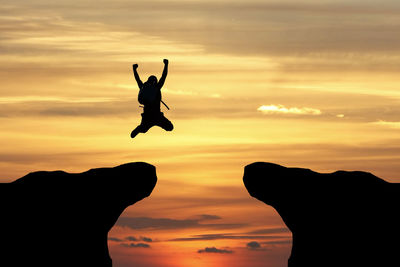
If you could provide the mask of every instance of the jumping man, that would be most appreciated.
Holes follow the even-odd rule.
[[[145,83],[141,81],[137,71],[138,64],[134,64],[133,67],[134,76],[140,89],[138,98],[139,102],[143,105],[143,113],[141,114],[142,118],[140,125],[135,128],[131,133],[131,138],[133,138],[139,133],[146,133],[150,128],[154,126],[158,126],[162,128],[167,131],[173,131],[173,125],[164,115],[160,110],[160,105],[162,101],[161,89],[164,84],[168,71],[168,60],[164,58],[164,68],[161,79],[157,82],[157,76],[151,75]]]

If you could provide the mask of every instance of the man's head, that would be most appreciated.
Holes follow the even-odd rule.
[[[147,81],[148,83],[153,84],[157,84],[158,81],[156,76],[153,75],[149,76],[149,77]]]

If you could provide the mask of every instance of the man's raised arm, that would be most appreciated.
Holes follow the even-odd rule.
[[[137,73],[138,64],[133,64],[133,68],[134,76],[136,80],[139,87],[140,88],[142,88],[143,84],[143,83],[140,79],[138,72]]]
[[[160,90],[163,85],[164,85],[166,77],[168,73],[168,63],[169,63],[167,59],[164,59],[163,61],[164,63],[164,67],[163,71],[162,76],[159,81],[158,84],[160,88]]]

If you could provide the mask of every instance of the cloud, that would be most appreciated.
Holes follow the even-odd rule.
[[[130,91],[130,97],[119,97],[106,99],[97,97],[81,99],[39,97],[35,98],[21,97],[0,97],[0,117],[79,117],[125,117],[140,114],[139,104],[137,101],[137,88]],[[179,112],[175,112],[174,116],[179,119],[196,118],[233,118],[244,117],[255,116],[251,110],[251,103],[246,103],[238,106],[239,99],[233,99],[209,98],[205,96],[200,96],[194,97],[190,95],[184,96],[172,95],[164,94],[164,99],[171,108],[179,108]],[[206,101],[207,109],[203,106]]]
[[[203,234],[201,235],[194,235],[190,237],[180,238],[171,239],[168,241],[190,241],[219,240],[232,240],[251,239],[278,239],[287,238],[287,236],[278,236],[258,235],[250,235],[230,234]]]
[[[212,253],[229,254],[234,252],[231,250],[223,249],[219,249],[215,247],[207,247],[204,249],[198,250],[198,253]]]
[[[223,219],[219,216],[215,215],[201,214],[203,215],[199,215],[197,216],[199,220],[216,220]]]
[[[262,248],[261,244],[255,241],[253,241],[248,243],[247,242],[246,247],[250,250],[264,250],[264,248]]]
[[[130,241],[137,241],[152,242],[152,240],[151,238],[143,237],[138,238],[131,236],[129,236],[124,239],[117,238],[113,237],[109,237],[108,240],[118,242],[120,242],[120,245],[124,247],[131,248],[150,248],[150,245],[145,243],[124,243],[125,240]]]
[[[286,233],[290,232],[288,228],[281,227],[283,228],[268,228],[256,230],[248,232],[248,234],[265,234],[282,233]]]
[[[292,239],[286,239],[284,240],[279,240],[271,241],[261,242],[262,244],[271,245],[283,245],[292,244]]]
[[[98,99],[94,98],[91,100],[86,99],[82,101],[65,99],[57,99],[47,100],[46,98],[33,100],[25,100],[23,99],[15,101],[0,98],[1,107],[0,108],[1,117],[24,117],[39,116],[48,117],[52,116],[61,117],[86,117],[132,115],[135,111],[132,107],[137,101],[136,97],[131,98],[119,99]]]
[[[206,1],[137,1],[130,3],[123,1],[114,1],[111,7],[106,1],[100,1],[96,7],[82,3],[79,10],[63,5],[51,5],[51,13],[47,10],[48,14],[57,13],[59,25],[63,22],[59,17],[73,17],[78,21],[84,19],[90,25],[95,23],[108,25],[125,29],[136,29],[145,35],[155,36],[168,40],[201,45],[208,51],[215,53],[256,54],[289,54],[310,53],[324,51],[346,51],[350,52],[367,51],[383,51],[398,50],[399,38],[396,34],[399,25],[396,19],[398,8],[396,4],[386,3],[388,5],[348,3],[300,3],[296,2],[286,3],[276,3],[256,1],[234,2],[228,4],[224,1],[217,3]],[[45,7],[41,5],[41,15],[45,15]],[[31,10],[33,15],[40,10]],[[109,10],[105,17],[103,10]],[[388,17],[388,22],[382,19]],[[164,26],[157,27],[160,23]],[[353,37],[357,32],[357,38]],[[48,25],[53,27],[54,23]]]
[[[143,21],[133,19],[136,23],[140,24],[139,29],[145,33],[190,43],[201,43],[207,51],[218,53],[247,54],[303,54],[319,52],[342,51],[356,52],[363,51],[374,51],[397,50],[395,44],[399,45],[399,37],[394,37],[397,21],[393,24],[379,22],[379,18],[386,16],[392,17],[396,14],[388,8],[373,6],[341,4],[285,3],[265,3],[249,1],[245,3],[212,3],[195,1],[185,2],[179,1],[174,4],[169,1],[155,7],[163,11],[162,16],[157,18],[149,11],[153,5],[141,4],[140,13],[144,13],[156,20],[164,21],[173,25],[174,31],[164,31]],[[359,33],[356,38],[351,35],[355,32]],[[187,22],[183,24],[178,22],[183,20]],[[316,19],[310,20],[310,15]]]
[[[383,97],[363,97],[355,94],[351,95],[330,93],[321,94],[320,92],[307,94],[307,101],[301,98],[301,94],[295,93],[291,94],[286,91],[278,96],[268,95],[268,101],[278,103],[285,99],[285,105],[273,104],[258,106],[258,112],[254,112],[255,103],[262,101],[255,96],[251,96],[245,101],[235,97],[213,98],[186,96],[164,95],[164,99],[170,107],[177,110],[168,114],[172,120],[207,118],[239,119],[246,118],[262,119],[263,115],[276,116],[298,117],[310,120],[336,121],[340,119],[350,122],[373,122],[377,121],[396,122],[400,115],[400,109],[396,101]],[[99,118],[110,117],[119,118],[138,117],[141,110],[138,105],[137,98],[137,90],[130,90],[125,97],[109,97],[76,98],[60,97],[56,98],[42,97],[31,98],[27,97],[0,97],[0,117],[11,118],[15,117],[26,118],[36,117],[53,118],[61,117],[66,118]],[[324,111],[311,107],[306,107],[311,103],[318,103],[321,97],[330,98],[332,103],[339,103],[339,108],[328,105],[324,107]],[[350,109],[346,106],[352,106],[350,99],[357,105]],[[206,102],[207,109],[203,109]]]
[[[304,107],[300,108],[296,107],[290,107],[288,108],[283,105],[261,105],[257,110],[262,112],[266,114],[285,114],[306,115],[321,115],[322,113],[319,109]]]
[[[132,241],[138,241],[138,239],[137,238],[132,236],[129,236],[125,238],[125,240]]]
[[[114,237],[108,237],[108,240],[111,241],[117,242],[121,242],[124,240]]]
[[[41,162],[56,163],[62,162],[67,163],[75,162],[76,166],[76,159],[79,158],[81,162],[85,158],[89,159],[90,157],[97,156],[105,156],[110,155],[110,151],[99,151],[98,153],[94,152],[86,151],[71,152],[61,153],[37,153],[23,152],[21,153],[12,151],[8,153],[0,153],[0,162],[12,163],[23,164],[36,164]]]
[[[388,121],[378,120],[380,121],[373,122],[370,124],[374,125],[387,127],[396,129],[400,129],[400,121]]]
[[[173,229],[184,228],[199,227],[199,220],[191,219],[182,219],[184,220],[165,218],[161,218],[139,217],[120,217],[116,224],[120,226],[127,227],[134,229],[145,229],[149,228],[156,229]]]
[[[131,244],[122,243],[121,246],[129,248],[150,248],[150,245],[149,244],[141,243],[129,243]]]
[[[337,2],[327,3],[304,2],[276,3],[257,1],[211,3],[207,1],[138,1],[131,3],[125,1],[113,1],[111,6],[107,1],[100,1],[96,7],[81,2],[79,10],[63,4],[41,5],[28,4],[0,9],[1,13],[10,15],[1,17],[2,33],[4,51],[22,53],[37,53],[45,44],[47,53],[57,53],[57,50],[78,51],[80,56],[90,53],[120,57],[134,54],[135,50],[147,54],[160,52],[160,42],[165,46],[172,42],[199,47],[196,53],[203,50],[215,54],[286,56],[304,56],[314,61],[313,70],[318,70],[323,66],[331,64],[329,58],[334,58],[346,64],[337,64],[333,67],[338,71],[343,70],[343,65],[353,69],[362,68],[366,69],[376,67],[377,60],[370,56],[376,54],[382,59],[379,63],[383,67],[399,48],[400,38],[397,32],[400,23],[397,19],[398,5],[386,1],[386,5]],[[368,60],[353,60],[357,54],[364,54],[368,56]],[[296,65],[296,71],[302,71],[308,66]],[[398,68],[399,58],[389,64]],[[149,48],[145,49],[140,42],[146,43]],[[132,28],[141,33],[131,34]],[[109,11],[105,17],[103,10]],[[40,41],[40,45],[32,46]],[[55,36],[54,32],[62,33]]]
[[[222,219],[218,216],[214,215],[199,215],[194,218],[190,219],[181,219],[161,218],[139,217],[120,217],[117,222],[116,225],[124,227],[128,227],[132,229],[154,229],[158,230],[165,229],[172,229],[195,228],[203,228],[220,229],[242,227],[245,225],[243,224],[219,224],[201,223],[209,220],[217,220]]]
[[[91,117],[95,118],[102,117],[124,117],[138,115],[141,110],[137,101],[137,94],[138,90],[136,88],[129,91],[129,96],[121,97],[104,98],[100,97],[85,98],[49,97],[0,97],[0,117],[70,117],[74,118],[79,117]],[[180,109],[172,114],[178,119],[209,118],[245,118],[259,116],[252,111],[252,106],[251,101],[247,101],[238,105],[241,100],[237,98],[212,98],[202,95],[197,96],[187,95],[179,95],[163,94],[163,98],[171,108]],[[207,103],[207,109],[204,109],[204,103]],[[111,85],[104,85],[104,87],[111,87]]]
[[[129,236],[125,238],[125,240],[132,241],[136,241],[151,242],[153,241],[152,238],[146,237],[140,236],[142,237],[137,238],[133,236]]]
[[[141,240],[145,242],[152,242],[154,241],[150,238],[146,237],[140,237]]]

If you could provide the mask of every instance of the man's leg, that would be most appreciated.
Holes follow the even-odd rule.
[[[163,113],[162,112],[157,120],[156,125],[162,128],[167,131],[172,131],[173,129],[174,128],[172,123],[165,117]]]
[[[142,133],[146,133],[154,124],[151,123],[148,119],[144,118],[143,113],[141,115],[142,117],[141,124],[134,129],[131,133],[131,138],[134,138],[137,134]]]
[[[138,133],[139,135],[141,125],[139,125],[131,132],[131,136],[130,134],[131,138],[137,137],[136,136]]]

